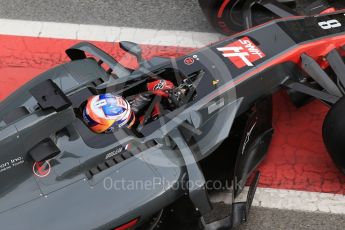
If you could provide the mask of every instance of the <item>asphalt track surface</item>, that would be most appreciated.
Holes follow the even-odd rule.
[[[0,18],[19,19],[41,21],[50,21],[105,25],[144,28],[195,31],[212,32],[214,31],[207,23],[197,5],[197,0],[159,0],[145,0],[141,1],[133,0],[94,1],[70,0],[41,1],[27,0],[14,0],[10,1],[0,0]],[[345,229],[345,219],[344,215],[339,215],[319,213],[312,213],[260,208],[254,207],[250,215],[249,222],[241,227],[240,230],[251,229]]]
[[[323,230],[339,230],[344,229],[345,223],[345,217],[340,215],[309,213],[290,211],[285,211],[274,209],[275,210],[270,209],[258,208],[254,207],[249,217],[249,221],[237,230],[300,230],[308,230],[312,229]]]
[[[197,0],[94,0],[90,1],[82,0],[56,0],[52,1],[48,0],[0,0],[0,18],[19,19],[25,19],[39,21],[68,22],[73,23],[120,26],[140,28],[161,29],[210,32],[215,32],[208,24],[203,16]]]

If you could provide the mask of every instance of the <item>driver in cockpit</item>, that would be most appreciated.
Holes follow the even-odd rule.
[[[92,96],[88,99],[83,111],[83,120],[92,131],[96,133],[108,133],[113,132],[115,128],[127,127],[128,128],[133,128],[142,122],[145,111],[151,102],[154,95],[157,95],[168,99],[170,95],[167,91],[174,89],[175,85],[171,82],[167,80],[155,80],[146,84],[147,91],[138,95],[132,100],[130,102],[121,96],[110,93]],[[152,112],[150,119],[154,120],[158,118],[160,114],[159,109],[156,105]]]

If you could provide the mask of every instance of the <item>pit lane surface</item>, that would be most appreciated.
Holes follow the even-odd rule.
[[[73,0],[40,1],[34,0],[10,0],[12,1],[0,0],[0,12],[1,18],[22,19],[45,21],[68,22],[80,24],[91,24],[104,25],[121,26],[137,28],[164,29],[174,30],[197,31],[209,32],[214,30],[208,24],[202,14],[201,10],[198,6],[197,0],[175,0],[171,1],[167,0],[97,0],[93,1]]]
[[[68,1],[68,5],[63,1],[46,2],[46,3],[30,1],[7,1],[1,0],[0,18],[25,19],[40,21],[49,21],[79,23],[110,25],[125,27],[152,28],[179,30],[211,31],[197,7],[195,10],[196,1],[163,1],[141,1],[141,7],[132,5],[137,1],[96,1],[89,3],[78,1]],[[261,169],[266,170],[261,186],[285,189],[292,189],[322,192],[320,197],[327,192],[344,194],[343,179],[334,168],[326,155],[318,154],[324,148],[320,143],[318,129],[324,113],[317,113],[324,107],[317,107],[317,112],[311,107],[298,112],[285,101],[285,107],[281,104],[280,115],[276,119],[281,136],[275,139],[276,153],[273,149]],[[254,208],[249,223],[240,229],[344,229],[345,224],[344,215],[300,212],[262,208]],[[20,45],[17,57],[10,52],[13,38],[2,38],[0,55],[4,58],[1,59],[1,81],[6,85],[5,89],[18,85],[18,75],[23,81],[59,62],[54,62],[48,47],[38,49],[39,45],[31,46],[26,43],[21,49]],[[298,121],[302,124],[308,123],[308,113],[313,119],[313,128],[307,138],[300,138],[301,142],[293,139],[293,135],[287,127],[291,121],[291,125]],[[64,45],[57,45],[56,40],[50,40],[58,51],[53,54],[59,61],[64,61],[63,53]],[[286,135],[289,143],[295,144],[296,149],[290,149],[292,145],[285,145],[283,154],[278,154],[279,149],[282,145]],[[181,54],[187,50],[177,52],[158,48],[156,52],[172,55]],[[278,202],[289,199],[289,194],[284,196],[278,201],[272,197],[272,207]],[[206,39],[202,36],[212,36],[208,34],[199,34],[201,40]],[[298,154],[297,148],[302,146],[303,153]],[[321,200],[312,198],[311,203],[317,203]],[[23,49],[27,53],[27,57],[21,56]],[[0,93],[2,98],[6,96],[3,89]],[[158,16],[159,12],[165,15],[164,19]],[[278,121],[292,118],[286,123]],[[76,8],[77,3],[81,4],[81,9]],[[59,34],[48,34],[48,38]],[[191,47],[186,41],[185,46]],[[334,202],[342,202],[342,200],[335,200]],[[25,40],[19,36],[20,41]],[[167,8],[170,13],[165,13]],[[300,116],[294,116],[297,112]],[[295,130],[297,134],[301,130]],[[309,211],[315,211],[312,207]],[[320,209],[317,211],[329,211]],[[5,82],[3,76],[7,77]],[[85,35],[82,39],[87,39]],[[11,79],[10,83],[7,79]]]

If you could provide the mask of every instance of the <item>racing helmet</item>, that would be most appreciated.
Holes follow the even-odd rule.
[[[121,96],[110,93],[106,93],[90,97],[87,101],[86,105],[83,110],[83,118],[88,127],[94,132],[97,133],[112,132],[115,127],[122,127],[127,125],[127,127],[131,126],[134,122],[134,115],[130,108],[130,104]]]

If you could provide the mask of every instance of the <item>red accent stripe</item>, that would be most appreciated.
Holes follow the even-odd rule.
[[[115,230],[127,230],[135,226],[138,222],[139,218],[138,218],[136,219],[135,219],[121,226],[114,229]]]
[[[210,98],[222,94],[228,90],[236,86],[246,80],[261,72],[270,67],[290,61],[299,64],[300,62],[300,56],[304,53],[308,54],[308,55],[317,60],[329,53],[333,49],[341,47],[345,45],[345,35],[335,36],[337,37],[326,38],[322,38],[316,41],[307,43],[302,45],[297,45],[297,47],[283,54],[273,57],[273,60],[267,63],[252,69],[249,73],[231,82],[226,85],[221,89],[210,96]]]
[[[219,9],[217,16],[219,18],[221,18],[227,5],[230,3],[230,0],[224,0],[224,1]]]
[[[332,8],[329,8],[321,12],[320,14],[325,14],[332,13],[336,11],[337,11],[334,7],[330,7]]]

